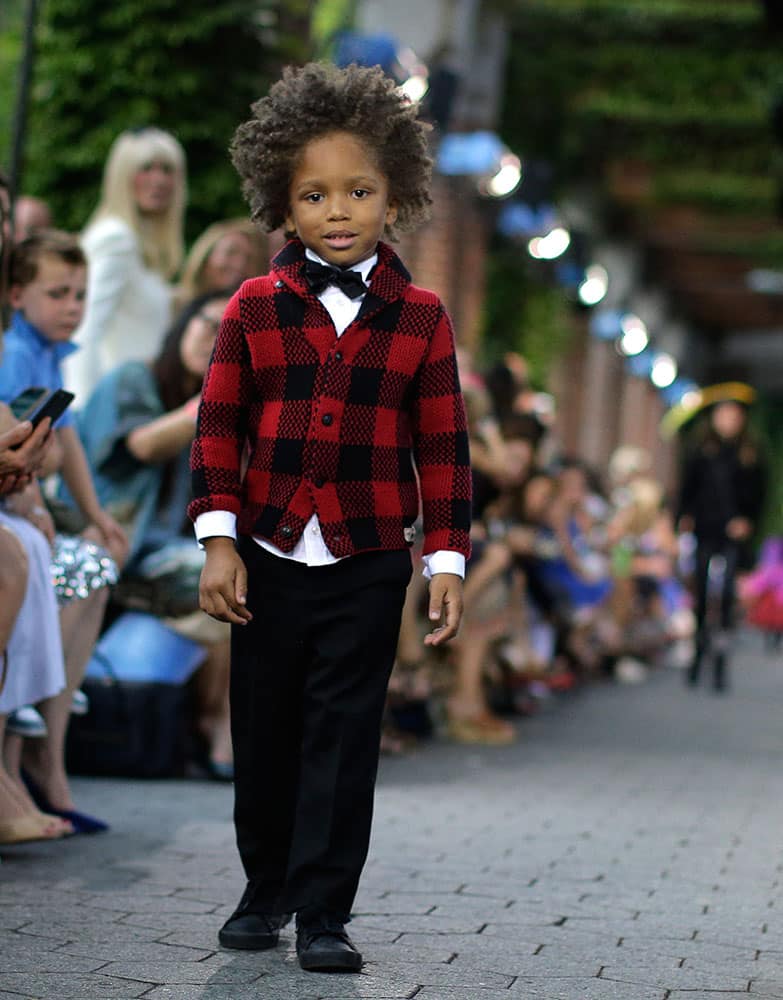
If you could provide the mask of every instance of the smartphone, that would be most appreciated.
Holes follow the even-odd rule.
[[[46,417],[50,417],[53,425],[74,399],[74,394],[61,389],[53,390],[42,387],[29,387],[11,401],[9,405],[12,412],[19,421],[30,421],[34,428]]]

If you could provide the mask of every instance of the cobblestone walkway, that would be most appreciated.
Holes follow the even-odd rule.
[[[216,933],[243,888],[230,825],[231,790],[197,782],[78,782],[82,807],[113,819],[113,833],[52,844],[4,849],[0,874],[0,1000],[25,998],[115,1000],[339,1000],[411,998],[418,1000],[716,1000],[783,997],[783,663],[751,643],[744,649],[730,697],[684,690],[680,674],[664,671],[641,687],[598,687],[555,704],[536,719],[520,722],[520,742],[513,748],[472,750],[441,743],[382,765],[373,845],[351,930],[367,961],[361,977],[304,974],[296,966],[290,930],[275,953],[232,953],[217,949]]]

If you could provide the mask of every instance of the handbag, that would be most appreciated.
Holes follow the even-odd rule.
[[[74,774],[99,776],[150,778],[176,777],[184,774],[186,739],[186,682],[206,654],[202,647],[176,634],[152,616],[129,612],[120,616],[107,631],[96,646],[82,685],[91,705],[88,714],[71,718],[66,747],[66,767]]]

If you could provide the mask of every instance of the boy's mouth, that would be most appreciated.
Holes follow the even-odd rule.
[[[326,243],[331,247],[335,249],[345,248],[351,246],[355,240],[357,234],[353,232],[345,230],[336,230],[325,234],[323,238]]]

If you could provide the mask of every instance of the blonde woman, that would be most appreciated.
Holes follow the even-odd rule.
[[[195,241],[185,261],[180,282],[176,292],[176,302],[179,309],[197,297],[218,290],[237,288],[246,279],[266,272],[269,264],[268,238],[250,220],[241,218],[213,223]]]
[[[114,142],[105,167],[100,201],[88,224],[82,239],[89,266],[86,315],[73,340],[81,349],[68,358],[63,367],[66,386],[77,394],[77,405],[82,405],[101,376],[118,365],[129,360],[149,360],[156,355],[171,318],[171,281],[183,262],[183,216],[186,197],[185,155],[178,141],[160,129],[150,127],[122,133]]]

